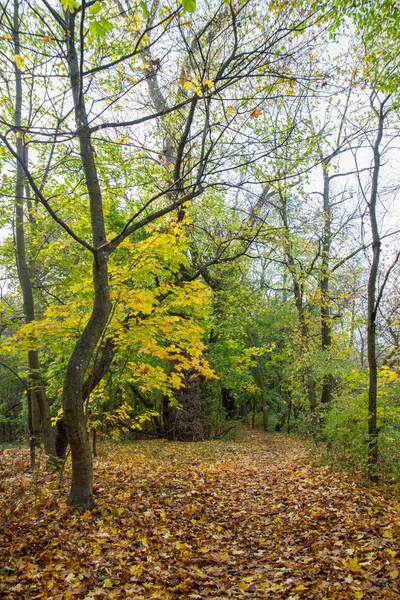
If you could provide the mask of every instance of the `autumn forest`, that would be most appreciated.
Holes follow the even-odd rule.
[[[0,597],[8,599],[155,599],[249,598],[337,600],[399,598],[400,484],[400,137],[400,8],[395,0],[281,0],[0,0]]]

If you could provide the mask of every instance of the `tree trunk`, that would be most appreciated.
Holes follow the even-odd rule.
[[[231,389],[223,387],[221,393],[222,405],[227,419],[234,419],[237,413],[235,398],[233,394]]]
[[[300,332],[302,348],[302,352],[305,354],[308,352],[309,332],[304,312],[301,288],[296,278],[293,276],[293,284],[295,300],[300,326]],[[317,398],[314,378],[311,373],[310,366],[306,364],[304,371],[304,380],[310,411],[315,424],[317,420],[316,409],[317,411]]]
[[[263,427],[265,432],[267,432],[269,427],[269,419],[268,408],[269,407],[265,406],[263,408]]]
[[[36,464],[36,456],[35,439],[33,434],[32,415],[32,400],[30,392],[28,388],[27,398],[28,402],[28,431],[29,439],[30,461],[31,469],[34,469]]]
[[[330,312],[330,298],[329,291],[330,275],[329,266],[331,242],[331,223],[332,219],[330,197],[330,181],[325,163],[323,165],[323,179],[324,183],[323,198],[323,231],[321,261],[320,294],[321,310],[321,346],[323,352],[330,352],[332,345],[332,336]],[[328,374],[324,376],[322,383],[321,403],[325,405],[331,403],[333,389],[335,384],[332,374]]]
[[[24,221],[24,202],[25,176],[22,164],[25,160],[24,143],[23,135],[20,130],[22,123],[22,80],[21,71],[14,61],[15,84],[16,90],[15,100],[14,123],[17,130],[16,151],[18,159],[16,166],[15,211],[15,231],[17,266],[19,280],[22,293],[25,322],[30,324],[35,318],[34,301],[26,252]],[[39,355],[37,350],[30,350],[28,354],[30,402],[32,434],[35,440],[40,436],[40,428],[38,422],[38,413],[40,413],[41,428],[43,435],[43,441],[46,454],[51,457],[56,457],[54,430],[52,426],[48,401],[40,375]],[[15,54],[20,55],[19,22],[19,1],[15,0],[14,5],[13,37]]]
[[[376,351],[376,318],[377,314],[376,291],[381,248],[381,243],[377,219],[376,211],[380,165],[381,158],[380,153],[380,144],[382,140],[385,116],[382,103],[376,114],[378,119],[377,128],[377,135],[373,149],[373,168],[371,190],[368,206],[372,238],[372,261],[370,269],[368,284],[368,303],[367,350],[369,373],[368,409],[369,413],[368,424],[368,477],[375,483],[378,479],[377,467],[378,457],[377,401],[378,384],[377,379],[378,373]]]
[[[66,10],[65,15],[68,28],[67,43],[67,55],[81,159],[85,181],[89,197],[90,213],[93,244],[95,250],[92,268],[94,298],[92,310],[89,320],[77,342],[66,369],[63,392],[63,405],[68,438],[70,444],[72,460],[72,481],[68,504],[78,508],[89,509],[94,507],[92,455],[86,424],[83,401],[83,383],[85,374],[94,351],[106,327],[111,310],[111,303],[108,282],[108,257],[106,252],[100,248],[106,244],[106,238],[101,191],[91,142],[78,57],[74,39],[75,35],[75,16]]]
[[[175,392],[175,397],[182,407],[182,410],[171,406],[168,398],[164,398],[163,413],[165,437],[170,440],[181,441],[202,441],[204,437],[203,425],[201,419],[201,409],[200,394],[202,378],[192,369],[185,374],[183,381],[183,387]]]

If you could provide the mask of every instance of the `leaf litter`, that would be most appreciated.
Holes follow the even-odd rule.
[[[258,432],[249,432],[234,442],[173,443],[160,440],[105,446],[95,464],[95,510],[91,512],[74,511],[65,504],[69,482],[68,468],[60,488],[58,475],[41,468],[32,473],[27,469],[28,459],[26,450],[4,451],[0,456],[0,597],[7,599],[91,600],[102,599],[219,599],[240,598],[344,600],[355,598],[368,600],[400,598],[400,504],[385,498],[379,490],[366,488],[350,475],[337,474],[329,467],[314,466],[306,447],[291,437],[266,435]]]

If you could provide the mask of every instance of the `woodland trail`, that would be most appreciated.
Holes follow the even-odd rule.
[[[58,477],[42,471],[35,475],[26,472],[27,454],[23,451],[5,451],[0,456],[0,597],[14,600],[32,598],[55,599],[162,599],[169,600],[249,598],[330,600],[400,598],[400,504],[386,499],[376,490],[367,490],[349,476],[334,473],[329,467],[314,467],[305,447],[293,438],[251,432],[234,442],[208,442],[191,444],[169,443],[160,440],[103,448],[101,457],[96,460],[96,509],[91,513],[74,512],[65,505],[68,482],[67,474],[62,489],[57,489]]]

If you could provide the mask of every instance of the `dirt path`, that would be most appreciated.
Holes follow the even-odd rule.
[[[374,491],[369,491],[342,475],[335,474],[328,468],[313,467],[304,447],[293,439],[254,433],[236,442],[208,442],[200,444],[175,444],[159,441],[115,447],[104,452],[96,467],[96,510],[92,513],[75,513],[65,506],[66,489],[55,490],[57,482],[45,474],[33,476],[23,472],[26,455],[6,451],[0,458],[2,473],[0,549],[1,555],[0,596],[9,599],[42,598],[60,600],[74,598],[87,600],[145,598],[178,600],[212,598],[316,599],[320,600],[400,598],[400,504],[387,501]]]

